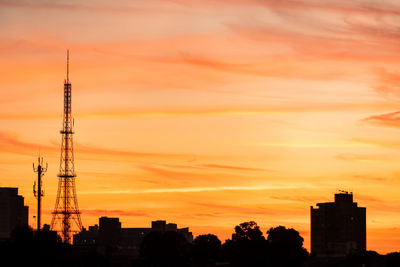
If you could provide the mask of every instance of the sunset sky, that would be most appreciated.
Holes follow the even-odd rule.
[[[367,208],[367,248],[382,253],[399,250],[400,239],[400,2],[392,0],[315,1],[309,0],[251,0],[41,1],[0,1],[0,187],[18,187],[30,209],[30,225],[35,226],[36,201],[31,190],[36,176],[31,168],[40,153],[50,165],[44,179],[43,222],[49,224],[56,197],[60,151],[63,104],[63,85],[66,68],[66,50],[70,49],[73,116],[75,120],[74,143],[77,193],[84,227],[95,224],[100,216],[119,217],[123,227],[149,227],[152,220],[163,219],[191,229],[195,235],[214,232],[223,241],[230,236],[235,225],[248,220],[255,220],[263,231],[279,225],[296,228],[305,239],[306,249],[310,248],[310,205],[331,200],[339,189],[352,191],[358,204]]]

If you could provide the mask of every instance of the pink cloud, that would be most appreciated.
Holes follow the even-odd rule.
[[[393,112],[379,115],[369,117],[364,119],[363,121],[374,123],[386,126],[396,127],[400,127],[400,111],[395,111],[397,112]]]

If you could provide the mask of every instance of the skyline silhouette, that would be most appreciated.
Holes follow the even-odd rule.
[[[46,195],[42,200],[42,223],[50,224],[56,198],[60,155],[59,131],[62,117],[65,50],[70,48],[72,57],[70,79],[73,84],[73,109],[75,120],[74,144],[77,193],[84,226],[94,225],[100,216],[121,217],[127,227],[141,227],[158,218],[189,226],[194,235],[213,233],[222,241],[230,237],[234,223],[255,220],[263,229],[283,225],[297,230],[304,239],[304,246],[310,251],[309,205],[331,201],[331,195],[339,189],[355,192],[355,197],[360,206],[367,207],[367,248],[384,254],[400,246],[399,178],[400,142],[398,137],[399,111],[398,22],[400,5],[394,1],[349,1],[335,0],[325,3],[309,0],[255,1],[169,1],[153,0],[129,3],[121,0],[84,2],[59,1],[55,4],[40,0],[34,3],[23,0],[18,2],[0,1],[0,15],[3,24],[0,57],[0,171],[2,177],[0,187],[18,187],[30,209],[29,223],[35,229],[36,200],[32,192],[32,183],[35,177],[30,164],[40,155],[50,164],[43,182]]]

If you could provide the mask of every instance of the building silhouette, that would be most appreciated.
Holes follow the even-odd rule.
[[[153,231],[159,231],[163,232],[168,231],[174,231],[183,235],[189,243],[193,241],[193,236],[188,227],[184,228],[178,228],[176,224],[167,222],[163,220],[152,221],[152,228],[122,228],[121,223],[118,218],[100,217],[98,225],[89,226],[89,230],[83,229],[80,233],[73,235],[73,244],[82,247],[97,247],[99,251],[107,252],[107,250],[118,248],[121,254],[138,255],[140,246],[144,237],[149,233]]]
[[[335,202],[318,203],[316,209],[311,205],[311,253],[315,255],[324,256],[339,256],[348,255],[357,252],[362,252],[366,251],[366,207],[358,207],[357,203],[353,201],[353,193],[342,191],[339,193],[335,194]]]
[[[121,235],[121,223],[119,220],[119,218],[115,218],[101,217],[99,220],[98,243],[102,245],[113,246],[117,246],[119,243]]]
[[[18,188],[11,188],[1,187],[0,190],[0,239],[6,239],[10,238],[13,230],[18,226],[23,226],[28,225],[29,207],[24,205],[24,197],[18,195]]]

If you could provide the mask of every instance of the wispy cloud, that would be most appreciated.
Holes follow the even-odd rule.
[[[58,151],[58,147],[50,145],[46,145],[41,143],[35,144],[36,143],[25,142],[20,140],[17,135],[15,135],[5,132],[0,132],[0,148],[3,152],[5,151],[7,152],[20,154],[27,155],[31,155],[39,151]]]
[[[388,178],[376,176],[368,175],[353,175],[352,177],[358,180],[365,181],[381,182],[385,182],[388,181]]]
[[[387,155],[369,154],[361,154],[347,153],[344,153],[337,155],[336,158],[341,160],[355,162],[359,161],[362,162],[367,162],[382,161],[386,162],[391,160],[391,157]]]
[[[200,207],[204,207],[208,209],[209,210],[216,210],[223,211],[223,210],[236,213],[237,214],[243,214],[262,215],[273,215],[279,213],[275,210],[271,210],[264,207],[253,207],[237,205],[230,205],[214,203],[200,202],[193,202],[194,205]]]
[[[389,100],[398,102],[400,95],[400,73],[391,71],[388,70],[383,68],[380,68],[375,72],[378,78],[377,85],[373,88],[377,91],[376,92],[382,95]]]
[[[365,144],[368,146],[382,147],[386,148],[395,149],[397,150],[400,146],[400,142],[394,139],[388,139],[380,138],[382,139],[376,138],[355,138],[354,141]]]
[[[167,10],[160,7],[147,8],[143,6],[137,5],[115,5],[103,4],[98,1],[92,4],[76,2],[72,1],[63,1],[53,2],[43,1],[39,0],[34,2],[24,0],[14,1],[0,0],[0,6],[7,7],[18,8],[41,9],[52,9],[77,12],[99,12],[112,14],[115,13],[127,13],[131,14],[149,11],[160,11]]]
[[[382,125],[387,126],[396,127],[400,127],[400,111],[395,111],[397,112],[394,112],[378,115],[373,116],[363,119],[363,121]]]
[[[144,158],[149,157],[153,158],[160,157],[177,158],[186,157],[190,157],[194,155],[183,154],[179,154],[157,153],[152,153],[142,152],[130,151],[115,149],[101,147],[90,145],[86,145],[81,143],[75,142],[75,147],[79,152],[80,153],[95,154],[102,155],[108,155],[126,157],[139,157]]]
[[[168,168],[162,168],[146,165],[144,166],[140,166],[141,169],[146,171],[158,177],[162,178],[165,184],[186,184],[190,182],[197,181],[205,181],[210,179],[209,175],[200,172],[176,170],[166,169]]]
[[[110,210],[106,209],[102,210],[98,209],[93,210],[87,209],[82,209],[81,211],[83,215],[100,216],[115,216],[134,217],[149,217],[149,214],[142,212],[131,211],[117,210]]]
[[[344,148],[349,147],[366,147],[371,145],[361,142],[357,142],[355,139],[354,141],[338,140],[339,141],[325,142],[310,142],[306,143],[298,142],[289,142],[285,143],[279,142],[259,142],[254,144],[260,146],[275,147],[299,148],[335,148],[340,147]]]
[[[271,9],[282,9],[298,11],[308,11],[312,10],[321,12],[333,12],[341,14],[347,14],[349,13],[367,15],[400,15],[400,12],[397,8],[396,4],[388,2],[379,2],[369,1],[368,3],[359,0],[348,2],[350,1],[336,0],[327,2],[323,2],[311,0],[271,0],[267,1],[253,0],[226,0],[220,3],[221,5],[230,6],[248,7],[250,6],[263,7]],[[188,2],[184,0],[169,0],[170,2],[180,4],[186,6],[208,6],[215,7],[215,1],[209,0],[195,0]]]
[[[148,152],[141,152],[121,150],[117,149],[113,149],[83,144],[78,142],[74,142],[75,150],[84,155],[101,156],[107,156],[110,158],[119,156],[125,158],[129,157],[142,158],[192,158],[196,155],[182,154],[154,153]],[[29,142],[21,141],[18,136],[10,133],[4,132],[0,132],[0,148],[4,151],[20,154],[29,155],[35,153],[39,150],[44,152],[46,151],[50,152],[54,152],[59,151],[59,144],[54,142],[48,142],[48,144],[39,143],[37,144]]]
[[[280,196],[271,196],[272,199],[281,200],[283,200],[295,202],[301,202],[310,204],[316,201],[316,197],[314,196],[287,196],[284,195]],[[320,198],[319,197],[318,202],[329,201],[331,200],[327,197],[323,197],[325,198]]]
[[[255,107],[251,108],[247,107],[223,107],[210,109],[210,108],[189,109],[141,110],[109,110],[85,112],[74,114],[74,117],[78,119],[94,119],[129,118],[152,118],[175,117],[203,117],[212,116],[212,117],[233,116],[274,115],[296,113],[306,113],[318,111],[323,111],[327,112],[337,110],[347,110],[351,111],[364,110],[386,110],[391,107],[395,107],[395,104],[385,103],[381,103],[360,103],[356,104],[350,103],[344,103],[340,104],[332,103],[315,103],[299,104],[295,105],[291,103],[272,106],[273,107]],[[60,119],[60,113],[36,113],[31,114],[23,113],[0,113],[0,120],[27,120],[50,119]]]
[[[199,166],[210,168],[223,169],[237,170],[246,171],[267,171],[271,172],[272,170],[263,169],[259,168],[254,168],[238,166],[223,165],[215,164],[200,164]]]
[[[228,191],[262,191],[266,190],[287,189],[297,189],[299,186],[285,185],[272,185],[268,186],[230,186],[208,187],[198,187],[176,188],[158,188],[139,190],[112,190],[90,191],[80,191],[79,194],[146,194],[169,193],[188,193],[205,192]]]

